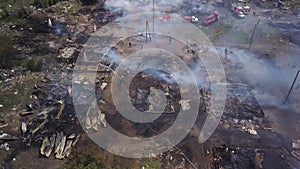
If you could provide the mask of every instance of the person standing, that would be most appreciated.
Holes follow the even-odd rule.
[[[228,51],[226,47],[225,50],[225,60],[227,60]]]

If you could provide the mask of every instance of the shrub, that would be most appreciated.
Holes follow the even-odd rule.
[[[15,62],[16,56],[15,58],[16,53],[16,49],[13,46],[11,40],[8,36],[3,33],[1,33],[0,36],[0,68],[9,69],[13,67],[13,63]]]
[[[19,9],[18,12],[18,17],[21,18],[28,18],[31,13],[32,12],[28,9],[23,7]]]
[[[33,72],[37,72],[42,70],[43,63],[42,59],[31,59],[27,61],[25,66],[27,70],[29,70]]]

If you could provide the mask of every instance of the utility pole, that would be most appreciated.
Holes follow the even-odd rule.
[[[284,101],[284,104],[287,102],[288,98],[289,97],[294,86],[296,82],[300,72],[300,70],[298,70],[295,77],[293,82],[291,86],[287,96],[286,97]]]
[[[153,35],[151,36],[154,36],[154,31],[155,33],[154,29],[155,25],[154,27],[155,23],[155,0],[153,0],[153,26],[152,24],[153,28],[152,32],[153,30]]]
[[[254,38],[255,33],[256,29],[257,28],[260,21],[260,19],[258,19],[257,23],[255,25],[252,33],[251,40],[249,46],[249,51],[251,49]]]
[[[151,41],[151,34],[148,21],[146,21],[146,43],[148,41],[148,37],[149,37],[149,41]]]
[[[146,34],[145,32],[146,36],[146,44],[148,40],[148,21],[146,21]]]

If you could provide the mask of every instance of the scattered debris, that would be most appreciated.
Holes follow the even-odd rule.
[[[255,169],[263,169],[263,165],[262,164],[264,157],[264,153],[262,153],[256,152],[254,161],[255,167]]]
[[[93,31],[96,32],[97,31],[97,27],[96,24],[93,24]]]
[[[7,151],[11,150],[10,149],[9,144],[7,143],[3,143],[5,144],[2,144],[1,143],[0,148],[3,148]]]
[[[257,135],[257,131],[252,128],[247,130],[250,134],[255,135]]]
[[[103,114],[99,108],[98,108],[96,100],[94,100],[91,107],[89,107],[89,108],[86,115],[86,121],[85,126],[87,130],[92,129],[96,131],[98,130],[98,126],[106,127],[105,114]]]
[[[60,107],[56,117],[54,118],[59,119],[65,107],[65,103],[64,100],[59,100],[58,102],[60,103]]]
[[[185,111],[186,111],[190,109],[190,104],[188,103],[192,100],[180,100],[179,103],[181,106],[184,112]]]
[[[182,152],[177,149],[172,149],[162,154],[162,167],[165,168],[187,168],[187,167],[189,164],[188,160],[185,157],[182,153]]]
[[[291,155],[299,161],[300,161],[300,152],[296,151],[292,151],[291,154]]]
[[[3,128],[8,126],[8,124],[2,124],[4,125],[0,125],[0,128]]]
[[[29,147],[32,140],[41,145],[40,152],[41,156],[50,157],[52,153],[58,159],[63,159],[69,156],[73,145],[74,147],[80,138],[81,128],[75,116],[71,101],[72,93],[71,83],[62,79],[70,79],[65,71],[71,71],[74,66],[74,56],[78,49],[77,45],[71,45],[61,50],[58,58],[62,58],[68,61],[62,70],[63,74],[57,74],[52,78],[45,77],[42,79],[43,85],[35,87],[31,97],[32,101],[28,102],[27,109],[20,112],[21,124],[20,128],[22,133],[21,137],[15,137],[5,133],[0,134],[0,140],[8,141],[22,138],[24,143]],[[231,127],[235,127],[252,135],[258,135],[257,131],[260,127],[265,128],[261,126],[261,119],[265,116],[256,100],[251,100],[253,97],[248,89],[240,89],[244,87],[233,87],[229,88],[229,96],[226,104],[227,108],[225,112],[222,121]],[[216,168],[236,168],[237,164],[239,168],[247,169],[252,167],[262,168],[263,154],[248,150],[223,145],[213,149],[214,161]],[[106,114],[100,111],[96,101],[94,105],[89,109],[86,115],[86,129],[98,130],[99,126],[106,127]],[[178,151],[173,150],[163,154],[165,166],[183,168],[187,168],[187,159]],[[149,96],[149,88],[138,88],[134,93],[133,102],[138,108],[146,108],[153,109],[154,101],[145,99]],[[166,112],[174,112],[180,105],[183,110],[190,110],[190,100],[178,100],[172,104],[168,99],[168,104],[166,108]],[[1,83],[8,88],[17,84],[10,74],[0,74]],[[250,13],[252,9],[248,6],[240,7],[236,7],[236,15],[241,18]],[[117,13],[105,12],[99,21],[107,22],[120,15]],[[165,96],[169,99],[175,96],[171,86],[162,86]],[[203,22],[206,26],[219,20],[219,17],[216,13],[214,16],[207,18]],[[188,13],[184,18],[192,22],[198,22],[197,13]],[[100,70],[107,73],[111,71],[115,65],[109,60],[105,68]],[[102,90],[106,89],[110,82],[101,81],[97,86]],[[210,99],[208,91],[203,93],[201,98],[202,104]],[[293,140],[292,145],[294,149],[300,149],[300,140]],[[201,112],[208,112],[209,106],[207,103],[200,107]],[[169,21],[172,17],[168,14],[158,19],[161,21]],[[56,26],[56,22],[48,18],[48,26],[53,28]],[[93,23],[89,28],[90,31],[97,32],[97,25]],[[8,143],[3,143],[0,147],[9,150],[10,148]],[[293,151],[292,156],[299,160],[299,152]],[[130,41],[129,47],[135,48],[137,43]],[[225,0],[218,0],[217,4],[224,6]],[[10,27],[16,30],[20,28],[17,24]],[[244,65],[233,65],[238,69],[242,69]],[[61,7],[64,12],[68,12],[68,7]],[[169,44],[177,43],[170,38]],[[67,39],[70,44],[76,40]],[[145,75],[144,79],[148,79],[150,75]],[[9,124],[3,124],[0,128],[7,126]],[[279,1],[280,6],[286,4]],[[97,96],[103,95],[101,90]],[[198,4],[194,10],[199,10]],[[69,24],[66,28],[70,29],[72,28]],[[29,31],[36,31],[30,27]],[[14,90],[14,94],[21,93]],[[0,108],[5,106],[0,103]],[[83,99],[87,97],[83,95],[81,96]],[[105,103],[102,99],[99,103]],[[17,111],[16,106],[12,110]],[[12,158],[14,162],[17,158]],[[81,83],[82,79],[77,82]],[[81,39],[87,39],[86,37]]]
[[[296,149],[300,149],[300,140],[292,140],[292,147]]]
[[[148,97],[149,105],[149,111],[152,112],[159,111],[163,111],[159,109],[161,104],[165,104],[166,100],[164,100],[164,93],[158,89],[154,88],[155,87],[150,87],[150,92]]]
[[[25,122],[21,122],[21,130],[23,134],[27,132],[27,124]]]
[[[60,159],[66,158],[70,155],[71,151],[71,147],[76,145],[77,142],[80,136],[81,135],[77,135],[73,134],[67,137],[63,132],[58,133],[54,134],[50,137],[51,138],[45,137],[40,148],[40,154],[46,157],[50,157],[50,156],[52,152],[55,154],[55,158]]]
[[[253,169],[255,161],[255,152],[252,150],[242,149],[238,147],[237,148],[229,147],[225,145],[220,145],[222,146],[217,146],[212,149],[213,155],[213,162],[214,166],[216,169],[227,168],[235,168],[235,166],[238,166],[239,168],[248,169]]]
[[[103,82],[100,87],[103,91],[106,87],[107,87],[108,83],[104,82]]]
[[[37,127],[31,131],[31,134],[34,134],[44,127],[44,126],[48,121],[48,119],[44,120],[41,124],[37,125],[39,126]]]
[[[50,27],[54,26],[52,24],[51,18],[48,18],[48,26]]]
[[[69,59],[71,58],[73,54],[77,49],[76,47],[67,47],[61,50],[60,51],[60,55],[58,55],[58,58]]]
[[[11,136],[11,135],[6,133],[2,133],[1,135],[0,133],[0,140],[4,140],[9,141],[17,140],[19,138],[15,136]]]
[[[31,115],[33,114],[33,111],[24,111],[20,112],[21,117],[22,116]]]

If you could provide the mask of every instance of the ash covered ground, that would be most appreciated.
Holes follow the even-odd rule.
[[[280,169],[293,169],[300,168],[300,123],[299,100],[300,80],[297,76],[297,72],[300,68],[299,47],[300,32],[299,25],[300,12],[299,1],[237,1],[231,2],[219,0],[176,0],[146,1],[148,0],[65,1],[41,3],[7,1],[0,2],[1,25],[0,32],[1,53],[0,88],[0,168],[142,168],[153,169],[157,168],[218,169],[224,168],[257,169],[261,168]],[[135,159],[116,156],[101,148],[87,136],[104,130],[109,125],[122,134],[132,137],[149,137],[157,135],[167,130],[179,116],[186,116],[178,113],[181,108],[188,107],[188,101],[181,99],[179,86],[171,75],[165,72],[149,69],[137,74],[130,85],[128,95],[133,106],[139,111],[146,112],[154,108],[157,103],[155,98],[161,91],[166,97],[166,105],[161,116],[151,123],[136,123],[125,118],[116,109],[111,94],[112,77],[120,62],[133,52],[151,48],[160,48],[170,51],[185,62],[196,76],[196,81],[199,89],[200,101],[198,116],[192,129],[184,139],[170,150],[158,155],[149,154],[148,158]],[[170,24],[177,18],[181,18],[198,28],[206,35],[217,51],[224,69],[226,77],[227,94],[224,111],[217,128],[210,138],[203,143],[199,143],[199,134],[210,111],[211,91],[211,81],[201,58],[191,42],[182,42],[177,39],[160,34],[147,36],[145,31],[152,33],[152,19],[143,29],[115,44],[106,57],[101,57],[95,62],[87,63],[83,77],[95,74],[96,78],[74,80],[73,74],[77,59],[83,54],[82,50],[90,37],[99,36],[100,44],[107,44],[113,35],[107,37],[107,32],[98,33],[104,25],[112,24],[117,31],[120,19],[131,14],[154,11],[154,27],[158,29],[160,24]],[[89,102],[94,106],[80,115],[74,111],[73,97],[81,99],[82,103]],[[74,96],[73,85],[84,85],[83,94]],[[89,93],[94,87],[96,100],[88,100],[84,92]],[[182,83],[189,85],[191,80],[181,76]],[[246,11],[245,5],[250,7],[251,11]]]

